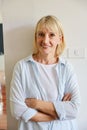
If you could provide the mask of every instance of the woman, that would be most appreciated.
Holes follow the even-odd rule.
[[[19,126],[18,130],[77,130],[76,119],[80,103],[79,88],[75,73],[71,64],[69,64],[66,60],[59,58],[62,53],[65,47],[65,43],[64,36],[61,24],[59,20],[54,16],[45,16],[39,20],[36,26],[35,35],[34,50],[33,54],[26,58],[18,62],[15,66],[11,83],[10,96],[11,111],[13,116],[19,121]]]

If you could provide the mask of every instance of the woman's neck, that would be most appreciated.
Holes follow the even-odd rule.
[[[34,60],[36,60],[36,61],[41,63],[44,64],[54,64],[58,62],[58,57],[51,55],[44,55],[46,56],[39,54],[41,53],[38,53],[33,55]]]

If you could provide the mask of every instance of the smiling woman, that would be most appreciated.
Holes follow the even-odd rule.
[[[10,108],[12,116],[16,118],[17,119],[19,123],[18,130],[58,130],[78,130],[77,128],[76,119],[80,104],[80,98],[78,81],[77,80],[76,75],[72,66],[66,59],[61,59],[60,55],[63,51],[65,47],[65,43],[64,34],[62,30],[61,25],[58,19],[54,16],[48,15],[50,16],[45,16],[41,18],[38,22],[36,26],[34,38],[35,39],[34,43],[35,49],[30,56],[21,60],[16,64],[14,68],[11,82],[10,93]]]

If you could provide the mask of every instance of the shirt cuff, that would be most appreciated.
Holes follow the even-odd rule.
[[[38,112],[34,109],[30,108],[28,108],[24,113],[22,116],[22,119],[26,122],[30,121],[28,120],[30,119]]]
[[[65,112],[63,103],[59,101],[53,101],[54,106],[59,118],[59,120],[64,120],[65,118]]]

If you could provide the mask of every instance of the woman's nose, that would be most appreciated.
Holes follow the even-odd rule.
[[[44,37],[44,42],[46,45],[49,41],[49,37],[50,36],[46,35]]]

